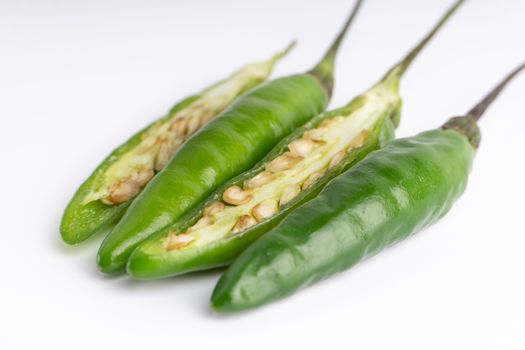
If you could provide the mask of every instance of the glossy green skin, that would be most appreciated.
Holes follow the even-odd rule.
[[[69,203],[64,212],[60,227],[60,232],[63,240],[69,244],[76,244],[81,242],[93,235],[104,231],[112,227],[123,215],[130,203],[128,202],[117,205],[110,206],[103,203],[99,200],[85,204],[84,199],[89,193],[94,183],[104,174],[106,170],[124,155],[135,147],[141,142],[143,134],[149,130],[152,125],[159,121],[155,121],[134,135],[127,141],[113,151],[97,168],[79,188]],[[165,118],[159,119],[162,121],[186,107],[194,101],[199,98],[199,95],[193,95],[183,100],[172,108]]]
[[[347,269],[364,259],[405,238],[436,221],[445,214],[465,189],[475,151],[466,137],[455,130],[435,129],[410,138],[396,140],[382,149],[372,153],[358,165],[331,181],[320,195],[289,215],[283,222],[244,251],[219,280],[212,297],[213,308],[221,312],[236,311],[256,307],[291,294],[299,289]]]
[[[283,140],[251,170],[229,181],[213,193],[210,197],[189,213],[181,218],[177,223],[162,231],[138,247],[129,258],[127,270],[131,276],[138,279],[152,279],[178,275],[190,272],[228,265],[244,250],[259,237],[269,231],[285,218],[288,214],[304,203],[312,199],[320,192],[327,182],[345,170],[354,165],[372,151],[383,146],[394,138],[394,126],[391,120],[397,120],[399,111],[394,111],[392,115],[385,115],[370,135],[366,143],[361,147],[349,153],[344,162],[327,173],[312,186],[286,205],[280,208],[279,213],[268,219],[240,233],[213,243],[202,246],[196,246],[179,251],[169,252],[165,250],[163,242],[169,231],[183,231],[196,222],[202,215],[202,211],[212,203],[220,199],[225,189],[233,185],[239,185],[261,171],[267,162],[284,152],[291,140],[298,138],[307,130],[315,127],[327,118],[339,115],[348,115],[355,109],[362,105],[362,99],[358,97],[345,107],[321,114]]]
[[[261,85],[253,89],[240,98],[224,112],[201,129],[178,150],[170,162],[146,187],[131,205],[122,219],[105,239],[99,251],[98,262],[100,268],[103,272],[110,273],[123,271],[130,254],[142,241],[171,224],[185,213],[204,199],[214,190],[226,181],[253,166],[284,137],[316,115],[323,111],[328,101],[327,92],[317,79],[307,74],[300,74],[274,80]]]

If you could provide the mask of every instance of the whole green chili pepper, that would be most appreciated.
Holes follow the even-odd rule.
[[[250,244],[275,226],[297,207],[316,196],[329,180],[354,165],[372,151],[382,146],[393,138],[393,131],[399,122],[401,99],[398,92],[399,83],[403,74],[420,51],[444,24],[462,2],[458,1],[446,14],[423,40],[400,62],[390,69],[383,79],[344,107],[321,114],[285,139],[256,166],[223,185],[201,204],[176,222],[146,241],[134,251],[128,262],[128,273],[136,278],[145,279],[165,277],[229,264]]]
[[[169,163],[135,200],[121,220],[106,238],[99,251],[98,262],[100,268],[103,272],[110,273],[124,270],[129,256],[139,243],[153,234],[171,224],[186,212],[208,196],[214,190],[226,181],[251,167],[284,137],[325,109],[333,86],[333,73],[335,56],[345,34],[361,4],[359,0],[343,28],[322,60],[309,73],[293,75],[267,82],[245,94],[217,118],[201,129],[177,151]]]
[[[291,49],[292,44],[287,49],[262,62],[249,64],[243,67],[227,78],[215,84],[198,94],[186,98],[177,104],[163,117],[149,125],[113,151],[97,168],[79,188],[64,212],[60,228],[63,240],[70,244],[80,243],[91,236],[108,228],[121,217],[133,199],[142,189],[165,165],[177,148],[198,129],[225,109],[238,96],[267,79],[275,64]]]
[[[348,268],[389,246],[404,239],[441,218],[465,189],[473,160],[480,138],[477,122],[486,109],[511,79],[521,70],[525,68],[525,64],[514,71],[483,100],[465,116],[452,118],[440,128],[422,133],[413,137],[395,140],[382,149],[372,153],[358,165],[331,181],[319,196],[292,213],[279,225],[244,251],[219,280],[212,295],[212,306],[219,311],[235,311],[256,307],[291,294],[297,290]]]

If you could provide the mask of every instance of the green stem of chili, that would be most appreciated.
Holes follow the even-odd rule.
[[[447,23],[450,18],[465,1],[466,0],[458,0],[445,14],[433,28],[412,50],[399,62],[390,69],[384,78],[385,81],[392,75],[399,79],[400,79],[411,64],[418,55],[425,47],[428,43],[443,26]]]
[[[479,147],[481,136],[477,123],[487,109],[512,79],[525,68],[525,63],[519,66],[510,73],[477,104],[464,116],[454,117],[448,120],[442,127],[444,129],[454,129],[467,137],[472,146],[476,149]]]
[[[341,30],[319,63],[310,71],[308,73],[317,77],[323,84],[327,91],[328,95],[332,94],[334,83],[334,73],[335,59],[340,46],[350,26],[357,14],[364,0],[357,0],[352,12],[345,22]]]
[[[514,71],[513,71],[503,80],[489,93],[485,97],[485,98],[472,108],[467,114],[467,116],[477,121],[479,120],[486,110],[490,105],[497,97],[509,82],[519,73],[525,68],[525,63],[517,67]]]

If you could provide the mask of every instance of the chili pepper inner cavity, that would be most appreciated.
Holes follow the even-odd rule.
[[[134,148],[125,154],[107,169],[84,200],[84,204],[100,199],[104,204],[114,205],[126,202],[136,196],[140,191],[151,179],[155,173],[163,169],[177,149],[194,133],[207,122],[225,110],[238,95],[267,77],[273,65],[284,53],[280,53],[270,60],[265,62],[248,64],[236,72],[229,78],[204,91],[202,95],[185,108],[156,123],[145,132],[140,143]]]
[[[314,184],[331,168],[342,162],[349,151],[361,147],[367,139],[369,133],[379,120],[399,108],[400,99],[395,91],[383,83],[377,85],[361,96],[365,102],[347,115],[330,116],[319,122],[317,126],[306,130],[300,137],[291,141],[285,151],[267,162],[259,173],[241,183],[227,188],[222,194],[221,201],[213,203],[203,210],[200,218],[183,232],[170,231],[163,243],[165,249],[169,251],[179,250],[198,245],[203,245],[241,233],[247,229],[274,216],[282,206],[294,199],[300,193]]]

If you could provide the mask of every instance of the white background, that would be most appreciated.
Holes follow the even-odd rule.
[[[222,317],[212,314],[207,302],[220,270],[144,284],[124,277],[107,279],[96,271],[95,255],[101,236],[77,247],[68,247],[59,240],[58,227],[63,208],[77,187],[112,148],[153,119],[161,115],[179,99],[223,77],[247,61],[263,59],[296,38],[301,41],[295,51],[277,67],[274,77],[309,69],[320,56],[346,16],[353,1],[285,0],[110,1],[0,0],[0,84],[1,226],[0,348],[5,349],[130,349],[187,348],[240,349],[304,348],[347,349],[525,349],[525,260],[523,134],[525,127],[525,75],[515,81],[486,114],[481,124],[483,138],[467,191],[442,222],[350,270],[268,307],[235,316]],[[405,136],[440,125],[447,117],[463,113],[505,74],[525,58],[525,1],[468,1],[412,66],[403,82],[404,114],[398,135]],[[452,1],[367,0],[339,55],[335,93],[331,107],[339,106],[372,84],[430,28]]]

